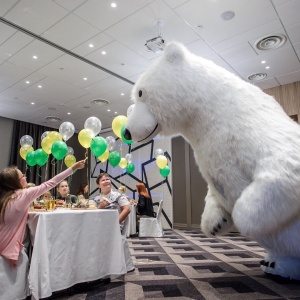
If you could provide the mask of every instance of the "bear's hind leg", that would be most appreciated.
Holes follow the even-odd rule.
[[[284,257],[273,255],[269,253],[268,253],[265,258],[265,259],[260,262],[261,266],[261,268],[265,273],[280,276],[284,278],[289,279],[300,280],[300,259],[298,258]]]

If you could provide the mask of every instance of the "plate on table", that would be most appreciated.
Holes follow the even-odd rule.
[[[47,209],[43,208],[35,208],[30,211],[32,212],[44,212],[49,211]]]

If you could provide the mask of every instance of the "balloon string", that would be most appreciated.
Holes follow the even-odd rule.
[[[49,161],[47,161],[45,171],[45,176],[44,181],[48,180],[47,179],[48,165]]]
[[[38,171],[38,175],[41,179],[42,178],[42,174],[39,173],[42,173],[42,169],[43,168],[39,167]]]
[[[54,157],[51,161],[51,164],[54,166],[59,162],[54,160],[56,159]]]
[[[90,189],[90,180],[89,175],[88,160],[88,148],[87,148],[85,153],[86,165],[87,163],[86,167],[87,173],[86,172],[87,179],[87,183]]]
[[[62,161],[61,163],[60,172],[62,172],[63,165]]]

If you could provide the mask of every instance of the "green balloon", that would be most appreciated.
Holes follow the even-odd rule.
[[[64,158],[68,151],[68,148],[65,142],[61,141],[58,141],[54,142],[51,148],[51,152],[55,159],[56,158],[58,160],[62,160],[60,159]]]
[[[119,152],[115,151],[114,151],[110,153],[109,156],[109,160],[110,164],[114,167],[118,165],[119,164],[121,160],[121,156]]]
[[[121,135],[122,141],[126,143],[127,144],[132,144],[133,142],[133,140],[128,140],[124,137],[125,127],[126,129],[126,124],[124,124],[121,129]]]
[[[131,174],[135,169],[135,168],[134,164],[130,163],[126,166],[126,170],[128,174]]]
[[[166,168],[160,169],[160,174],[165,178],[169,175],[170,171],[170,170],[169,166],[164,167]]]
[[[35,166],[37,164],[35,155],[35,151],[30,151],[32,152],[27,153],[26,158],[26,163],[30,166]]]
[[[41,166],[45,165],[48,159],[48,154],[42,149],[40,148],[35,151],[35,153],[36,163],[40,166]]]
[[[101,137],[98,136],[93,138],[90,146],[91,150],[92,154],[97,157],[100,156],[106,151],[107,147],[107,141],[102,137]]]

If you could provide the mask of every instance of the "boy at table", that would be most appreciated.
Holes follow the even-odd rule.
[[[117,191],[112,191],[111,181],[107,173],[100,173],[97,178],[96,182],[100,190],[100,195],[94,198],[95,205],[100,209],[117,209],[119,212],[119,220],[121,231],[124,225],[124,221],[129,214],[131,210],[130,208],[130,204],[125,195],[122,194]]]

